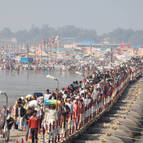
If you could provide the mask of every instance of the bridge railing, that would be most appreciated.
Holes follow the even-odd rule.
[[[73,112],[65,116],[60,116],[58,119],[58,120],[51,122],[53,123],[47,124],[41,128],[41,131],[38,137],[38,142],[44,143],[43,142],[53,143],[62,142],[67,140],[71,137],[79,132],[88,125],[91,121],[96,119],[97,117],[101,115],[112,106],[119,97],[124,90],[128,84],[130,80],[130,74],[123,78],[125,79],[120,80],[120,84],[118,81],[117,85],[115,85],[116,88],[110,90],[107,96],[102,97],[100,101],[99,101],[96,99],[90,103],[85,107],[82,107],[79,113],[77,114]],[[31,140],[32,138],[30,134],[26,140],[26,142],[31,142]]]

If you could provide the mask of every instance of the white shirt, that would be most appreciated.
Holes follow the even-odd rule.
[[[44,100],[48,100],[52,95],[50,94],[44,94]]]
[[[28,107],[37,107],[38,105],[38,101],[37,100],[33,100],[29,102]]]
[[[73,107],[72,103],[66,103],[66,104],[70,109],[71,114],[73,111]]]
[[[57,117],[57,111],[55,110],[48,109],[48,111],[45,111],[45,119],[44,119],[46,123],[51,124],[49,123],[53,124],[53,121],[56,121]]]

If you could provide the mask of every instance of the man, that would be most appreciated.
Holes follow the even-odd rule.
[[[0,112],[0,135],[2,135],[2,130],[4,127],[4,125],[6,117],[6,105],[3,105],[3,107],[1,111]]]
[[[69,107],[70,111],[68,112],[72,113],[73,111],[73,103],[72,105],[71,100],[72,99],[68,98],[66,103],[64,104],[67,105]]]
[[[38,106],[38,102],[35,98],[34,100],[34,96],[33,98],[30,102],[29,100],[28,108],[37,108]]]
[[[20,108],[19,122],[19,129],[22,130],[23,130],[23,127],[24,117],[26,113],[26,111],[23,106],[22,103],[19,108]]]
[[[18,122],[18,128],[17,125],[16,126],[16,130],[17,128],[20,130],[24,129],[23,128],[23,120],[26,112],[24,108],[23,107],[22,103],[19,99],[17,102],[17,103],[14,108],[15,116]]]
[[[36,143],[39,143],[38,142],[38,136],[37,138],[38,134],[38,130],[40,134],[40,121],[36,115],[37,115],[37,111],[35,110],[34,109],[32,117],[29,119],[28,124],[28,133],[30,128],[31,130],[32,143],[35,143],[35,141],[36,139]]]
[[[1,127],[4,128],[4,125],[6,120],[6,116],[7,112],[6,105],[4,104],[2,109],[1,112]]]
[[[47,100],[52,98],[52,95],[49,89],[47,89],[45,94],[44,95],[44,99]]]

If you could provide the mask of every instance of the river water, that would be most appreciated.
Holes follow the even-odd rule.
[[[46,92],[44,91],[48,88],[51,90],[55,90],[57,86],[57,82],[51,79],[46,78],[46,75],[49,74],[58,78],[60,83],[59,86],[60,88],[65,87],[72,83],[73,81],[82,79],[83,78],[78,75],[72,74],[68,72],[50,72],[50,73],[43,71],[39,72],[31,71],[23,71],[19,73],[18,73],[14,71],[13,72],[7,71],[0,71],[0,90],[2,91],[6,91],[7,95],[8,93],[9,105],[15,104],[14,103],[19,97],[24,96],[24,98],[27,94],[31,94],[35,92]],[[2,96],[0,96],[0,108],[5,102],[5,98]]]

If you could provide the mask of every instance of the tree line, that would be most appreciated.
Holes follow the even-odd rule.
[[[7,28],[2,29],[0,32],[0,39],[9,38],[16,38],[17,42],[21,43],[29,41],[36,42],[38,42],[42,40],[48,40],[53,36],[57,36],[58,34],[60,38],[63,39],[73,40],[77,42],[80,41],[86,41],[91,40],[96,42],[97,43],[104,41],[104,39],[108,39],[109,43],[110,42],[122,43],[120,42],[129,43],[135,45],[139,45],[143,44],[143,30],[137,30],[137,31],[130,29],[124,29],[120,28],[116,29],[111,32],[100,35],[97,34],[96,30],[92,30],[80,28],[70,25],[65,26],[57,28],[54,28],[48,25],[44,25],[41,27],[32,26],[29,30],[21,30],[16,32],[12,32],[11,29]]]

